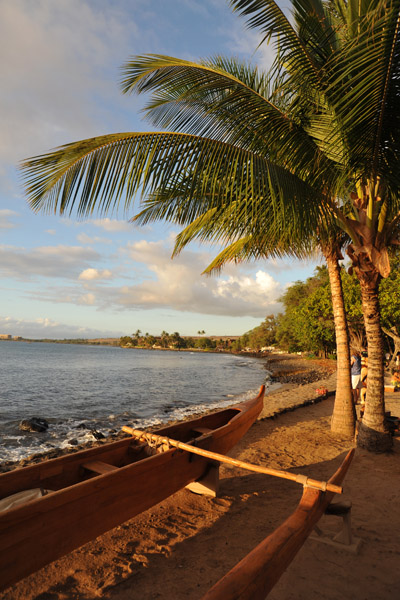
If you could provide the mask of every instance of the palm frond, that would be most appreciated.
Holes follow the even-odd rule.
[[[271,87],[271,80],[260,75],[257,69],[234,60],[230,61],[218,57],[203,64],[197,64],[168,57],[143,56],[130,61],[125,67],[125,89],[139,91],[153,91],[153,101],[147,106],[148,116],[158,126],[162,125],[192,134],[226,142],[269,158],[291,170],[300,177],[310,176],[310,164],[318,164],[318,173],[323,173],[325,186],[329,184],[329,174],[333,172],[331,160],[323,153],[315,142],[288,112],[285,106],[282,110],[276,100],[279,96],[277,90]],[[275,102],[263,96],[269,92]]]
[[[234,10],[248,17],[247,22],[248,27],[260,30],[264,37],[263,41],[274,41],[280,64],[284,64],[285,70],[295,78],[300,88],[310,85],[321,87],[321,73],[320,68],[324,61],[324,57],[319,53],[329,51],[336,45],[335,32],[325,10],[325,4],[317,0],[302,0],[292,1],[292,19],[288,18],[275,0],[230,0],[230,4]],[[275,68],[279,70],[279,64],[275,62]]]
[[[268,88],[268,79],[260,74],[257,68],[252,68],[244,63],[219,57],[198,64],[167,57],[149,55],[134,58],[125,65],[123,91],[152,92],[152,97],[145,109],[147,119],[157,126],[192,134],[210,137],[231,143],[238,143],[243,147],[248,147],[255,139],[254,131],[262,124],[262,118],[282,119],[282,115],[272,103],[267,103],[265,93]],[[259,131],[259,147],[265,146],[268,139]],[[249,120],[245,126],[243,116],[245,111]]]
[[[280,243],[273,240],[264,235],[260,236],[252,235],[248,235],[234,241],[224,248],[212,261],[203,272],[205,274],[219,274],[228,263],[238,263],[270,259],[281,259],[287,257],[295,257],[299,259],[309,258],[313,253],[317,254],[317,248],[316,244],[312,242],[302,244],[298,243],[297,246],[290,246],[283,238]]]
[[[326,215],[324,202],[318,201],[311,206],[312,219],[309,214],[310,208],[309,199],[303,194],[290,196],[290,202],[285,198],[267,193],[263,199],[259,198],[252,206],[243,201],[239,194],[234,193],[234,198],[230,203],[220,204],[211,194],[207,201],[194,200],[198,209],[196,217],[183,211],[188,207],[184,197],[178,199],[176,191],[173,195],[165,192],[144,200],[144,209],[133,219],[141,224],[161,219],[188,226],[177,236],[173,255],[178,254],[188,244],[195,240],[202,242],[224,244],[232,244],[242,237],[250,237],[251,242],[257,250],[259,256],[280,256],[287,254],[305,257],[316,244],[315,232],[317,220],[320,230],[324,222],[327,228],[332,226],[330,215]],[[314,190],[309,190],[308,194],[314,195]]]
[[[370,175],[379,176],[385,173],[388,182],[395,192],[400,190],[400,174],[395,166],[400,156],[400,115],[398,109],[400,98],[400,2],[377,3],[377,8],[359,21],[360,25],[349,43],[343,47],[329,66],[330,74],[330,84],[327,94],[339,120],[340,126],[346,133],[349,151],[347,159],[353,171],[358,172],[366,168]]]
[[[188,223],[209,208],[229,205],[236,220],[254,218],[266,211],[283,210],[303,215],[305,228],[320,214],[320,193],[286,170],[259,156],[217,141],[182,134],[162,133],[127,133],[98,137],[62,147],[51,153],[25,161],[22,167],[29,202],[34,210],[53,210],[60,213],[71,212],[77,200],[77,214],[84,217],[96,211],[101,214],[117,209],[122,200],[125,211],[131,209],[136,193],[148,198],[148,211],[139,215],[138,220],[144,222],[148,219],[161,218],[175,219],[180,223]]]
[[[247,254],[246,252],[246,248],[252,236],[248,236],[240,239],[234,242],[222,250],[212,261],[202,273],[210,275],[213,274],[219,275],[226,264],[231,262],[238,263],[246,260],[250,260],[254,258],[253,253]],[[252,250],[254,246],[250,246]]]

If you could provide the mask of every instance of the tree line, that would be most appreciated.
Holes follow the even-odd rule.
[[[124,347],[152,348],[169,349],[187,349],[210,350],[218,348],[226,348],[226,341],[221,339],[217,340],[206,337],[182,337],[179,332],[170,333],[163,331],[160,336],[155,336],[148,333],[142,333],[139,329],[130,336],[124,336],[120,338],[120,345]],[[201,333],[205,333],[203,330]]]
[[[336,358],[336,340],[329,275],[327,266],[318,266],[312,277],[304,281],[297,281],[289,287],[280,299],[285,310],[276,316],[270,315],[258,326],[242,335],[234,344],[234,348],[238,350],[249,348],[259,351],[264,347],[274,346],[289,352],[308,352],[319,356]],[[389,277],[381,281],[379,291],[379,299],[381,310],[381,320],[385,333],[384,339],[385,351],[392,356],[396,353],[394,343],[400,336],[400,256],[392,256],[392,269]],[[366,346],[366,340],[359,281],[342,265],[340,271],[351,346],[359,351]]]

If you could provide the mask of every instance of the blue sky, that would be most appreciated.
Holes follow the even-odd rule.
[[[266,315],[280,311],[278,299],[289,283],[310,276],[315,264],[284,261],[265,261],[226,268],[220,277],[205,277],[200,274],[219,251],[218,247],[192,245],[173,261],[170,257],[177,228],[164,224],[141,227],[133,226],[122,213],[85,221],[32,213],[24,196],[17,169],[19,161],[71,141],[112,132],[150,130],[140,113],[145,97],[123,96],[119,89],[120,66],[135,54],[157,53],[195,60],[217,54],[253,59],[266,68],[272,58],[268,46],[255,52],[258,41],[256,34],[245,29],[244,20],[230,11],[226,0],[33,0],[0,0],[0,23],[2,87],[0,113],[0,333],[36,338],[60,338],[114,336],[130,334],[138,329],[157,335],[163,330],[191,336],[201,329],[210,335],[238,335],[258,325]]]

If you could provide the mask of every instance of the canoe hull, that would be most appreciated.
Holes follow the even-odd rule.
[[[46,496],[0,514],[0,589],[4,589],[33,572],[156,504],[205,474],[211,462],[205,458],[173,449],[115,469],[109,473],[59,489]],[[59,485],[64,475],[67,481],[75,473],[77,461],[82,465],[93,460],[115,463],[132,440],[126,439],[120,441],[70,455],[0,475],[0,488],[2,496],[40,485],[44,487]],[[224,412],[229,418],[225,424],[196,439],[196,445],[225,455],[248,430],[257,417],[262,407],[264,393],[263,389],[256,398],[229,411],[223,411],[173,427],[160,430],[161,435],[176,436],[183,428],[214,426]]]

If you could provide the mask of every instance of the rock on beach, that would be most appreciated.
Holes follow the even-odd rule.
[[[48,431],[49,424],[47,420],[43,418],[37,417],[33,417],[31,418],[22,420],[19,425],[19,430],[35,433],[42,433]]]
[[[314,360],[301,358],[290,355],[273,355],[267,359],[267,367],[272,373],[272,380],[281,382],[282,386],[266,396],[263,410],[259,418],[262,419],[275,417],[288,411],[317,402],[323,399],[317,395],[316,388],[327,388],[326,397],[334,394],[336,386],[336,362],[329,360]]]

